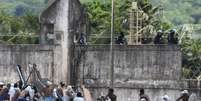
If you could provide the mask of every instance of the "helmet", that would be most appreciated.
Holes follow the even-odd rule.
[[[174,34],[177,30],[176,29],[172,29],[171,31],[170,29],[170,32],[174,32]]]
[[[159,33],[160,33],[164,32],[161,30],[156,31]]]

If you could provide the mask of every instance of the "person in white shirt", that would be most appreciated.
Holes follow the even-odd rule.
[[[10,97],[10,100],[8,101],[12,101],[13,96],[14,98],[15,92],[14,83],[12,83],[8,93]]]
[[[25,88],[25,92],[26,90],[29,94],[30,99],[32,100],[34,97],[35,93],[34,88],[33,90],[31,86],[29,86]]]
[[[78,91],[77,96],[72,100],[75,101],[84,101],[84,98],[83,98],[81,93],[79,92]]]

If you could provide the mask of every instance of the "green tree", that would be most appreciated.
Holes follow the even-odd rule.
[[[93,43],[102,43],[106,44],[110,43],[110,35],[111,17],[111,2],[106,2],[106,3],[98,1],[94,1],[92,2],[86,2],[88,3],[84,4],[85,6],[89,21],[90,32],[88,32],[92,35],[96,35],[97,39],[95,39],[89,40]],[[129,26],[129,14],[131,6],[133,0],[116,0],[115,5],[115,35],[113,36],[117,36],[119,34],[117,33],[123,32],[126,34],[128,34]],[[137,3],[138,1],[138,5],[139,9],[143,10],[146,16],[147,14],[148,19],[144,21],[144,23],[143,27],[152,26],[151,28],[156,30],[161,28],[161,25],[168,25],[166,24],[162,24],[161,20],[160,20],[155,17],[160,7],[153,7],[149,0],[136,0]],[[105,39],[99,38],[97,37],[106,37]],[[150,31],[146,33],[154,33],[149,30]]]
[[[35,44],[39,42],[38,41],[37,37],[35,37],[36,34],[39,30],[39,24],[37,15],[31,14],[32,13],[27,13],[27,15],[20,17],[13,16],[7,13],[3,12],[1,12],[0,15],[0,37],[1,43],[5,43],[14,44],[14,43],[19,44],[29,44],[27,43],[33,44],[31,43]]]
[[[182,64],[184,68],[183,69],[184,77],[191,79],[195,79],[199,76],[201,75],[201,40],[190,39],[186,38],[188,39],[183,40],[181,45],[182,47],[183,61],[182,61],[183,63]]]

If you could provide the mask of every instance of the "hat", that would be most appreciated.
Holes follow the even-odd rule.
[[[188,90],[184,90],[180,93],[184,94],[188,94]]]

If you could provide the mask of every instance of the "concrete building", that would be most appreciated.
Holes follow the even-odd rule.
[[[43,45],[56,45],[55,52],[59,55],[57,60],[61,60],[56,62],[55,61],[54,67],[60,67],[57,69],[60,69],[58,75],[63,75],[58,77],[61,77],[61,79],[66,81],[70,83],[70,69],[72,61],[71,56],[72,58],[72,53],[74,46],[74,37],[79,36],[81,32],[84,32],[84,22],[85,18],[83,12],[84,12],[79,1],[77,0],[50,0],[46,9],[42,12],[40,17],[41,27],[41,32],[40,43]]]

